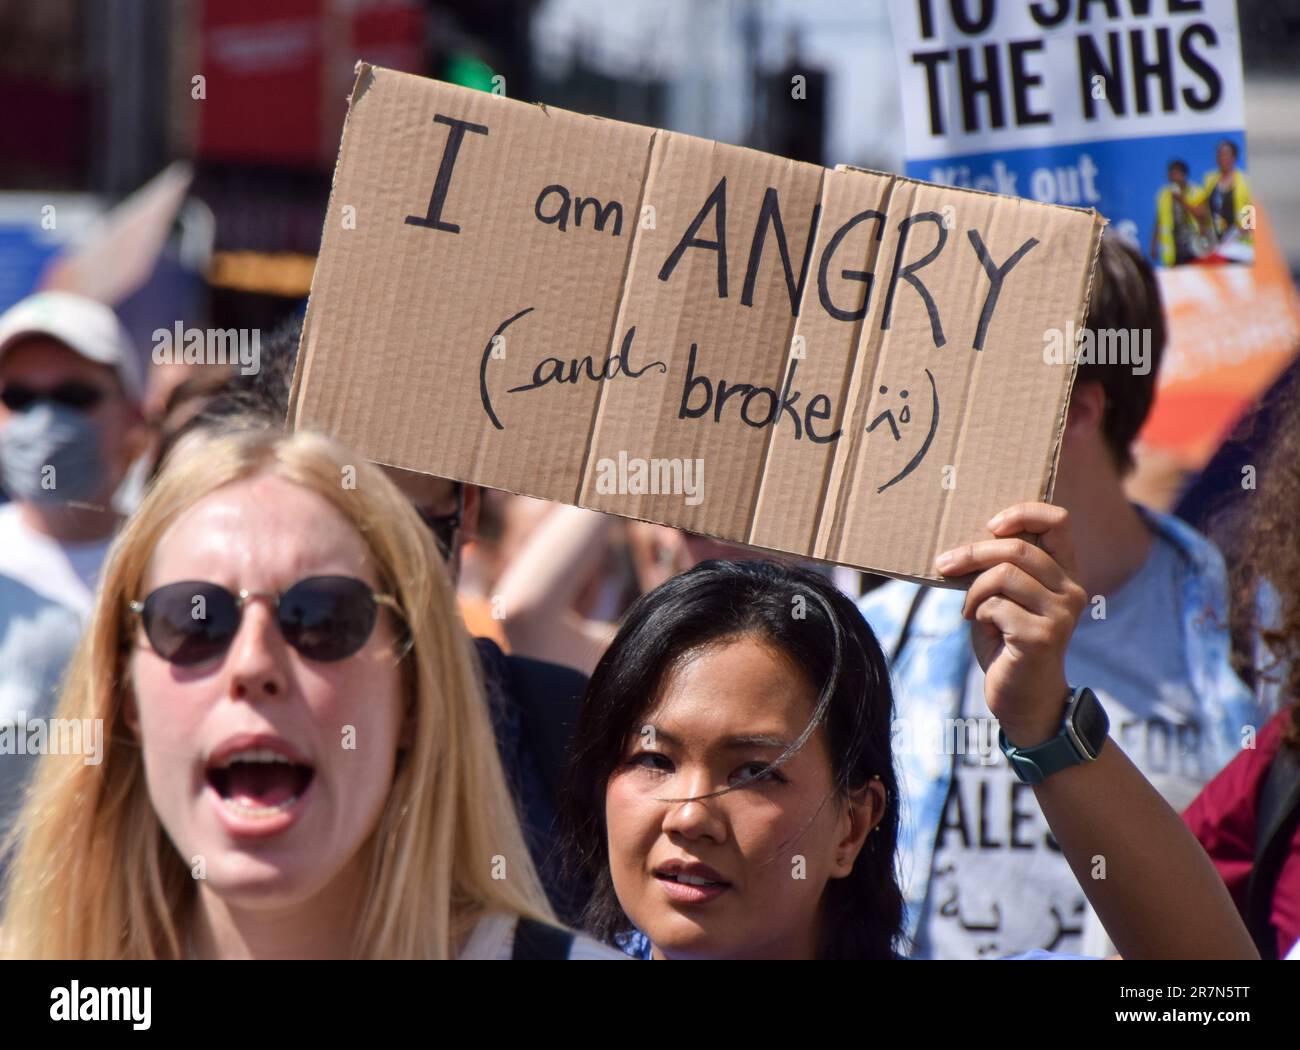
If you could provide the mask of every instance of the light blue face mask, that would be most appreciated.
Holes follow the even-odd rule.
[[[9,495],[16,500],[45,504],[92,501],[101,495],[107,472],[101,458],[101,427],[84,414],[70,407],[45,401],[37,401],[27,409],[12,416],[0,431],[0,479]]]

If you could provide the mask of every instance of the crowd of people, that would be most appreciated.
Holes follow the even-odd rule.
[[[1293,523],[1300,510],[1300,388],[1291,394],[1229,565],[1208,537],[1125,496],[1133,444],[1153,401],[1165,330],[1157,283],[1138,251],[1107,237],[1101,251],[1089,325],[1151,332],[1156,368],[1082,363],[1071,395],[1053,503],[1009,506],[935,567],[965,590],[873,580],[680,532],[366,463],[325,435],[284,429],[300,322],[264,338],[261,368],[249,377],[197,366],[147,375],[111,309],[69,294],[37,294],[0,316],[0,691],[0,732],[39,725],[102,726],[96,754],[33,747],[0,755],[0,955],[28,958],[675,958],[1284,957],[1300,939],[1300,561]]]

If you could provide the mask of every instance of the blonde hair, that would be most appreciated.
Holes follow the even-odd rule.
[[[396,596],[413,642],[403,661],[403,690],[413,722],[409,748],[399,760],[387,803],[367,843],[368,894],[358,920],[354,954],[364,958],[447,958],[473,921],[490,910],[554,921],[529,857],[497,754],[475,650],[456,612],[453,588],[429,532],[413,508],[379,468],[350,457],[335,443],[319,435],[244,428],[214,435],[201,443],[176,451],[113,545],[104,566],[91,620],[72,661],[57,713],[60,718],[103,719],[105,752],[99,765],[86,764],[80,756],[43,756],[10,846],[16,848],[3,924],[4,954],[27,958],[180,958],[197,885],[161,825],[147,793],[140,747],[124,719],[128,678],[129,601],[138,598],[150,558],[168,526],[187,508],[224,485],[267,473],[287,480],[328,499],[366,540],[380,576],[380,589]],[[494,878],[503,860],[508,878]]]

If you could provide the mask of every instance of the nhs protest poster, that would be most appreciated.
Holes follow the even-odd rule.
[[[1241,58],[1233,0],[891,0],[891,15],[902,88],[908,177],[1098,210],[1157,266],[1254,261],[1255,220],[1245,146]]]

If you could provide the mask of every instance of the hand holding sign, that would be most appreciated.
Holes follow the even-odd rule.
[[[948,576],[978,573],[968,592],[962,616],[973,620],[972,645],[985,677],[986,702],[1014,745],[1028,748],[1049,739],[1058,730],[1068,687],[1064,667],[1066,649],[1077,621],[1087,601],[1087,594],[1074,578],[1077,570],[1066,510],[1044,503],[1022,503],[1002,511],[988,523],[994,539],[976,542],[939,556],[935,567]],[[1027,533],[1042,539],[1041,548],[1019,537]]]

